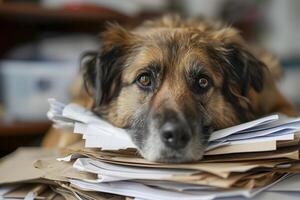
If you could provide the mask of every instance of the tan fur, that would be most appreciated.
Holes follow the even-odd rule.
[[[214,61],[210,59],[209,55],[204,49],[209,46],[215,46],[218,51],[225,54],[228,52],[222,47],[218,47],[218,44],[231,43],[235,44],[255,54],[246,44],[246,43],[235,29],[217,24],[199,20],[189,20],[185,21],[180,18],[167,16],[159,20],[147,22],[135,29],[130,31],[124,29],[116,25],[110,27],[102,36],[104,42],[103,51],[105,52],[117,45],[123,47],[126,52],[124,68],[122,75],[122,83],[130,86],[122,88],[119,95],[108,104],[97,108],[98,112],[109,121],[119,127],[128,127],[137,113],[149,108],[158,109],[162,106],[169,106],[176,110],[184,110],[195,116],[199,115],[193,107],[197,103],[194,96],[187,86],[183,74],[189,70],[192,60],[198,60],[212,76],[215,86],[204,95],[205,103],[209,116],[217,128],[223,128],[239,123],[239,120],[235,114],[231,105],[225,101],[224,97],[220,90],[223,86],[223,76],[213,69]],[[291,116],[295,116],[296,112],[289,102],[284,98],[278,90],[275,84],[274,77],[270,71],[266,68],[263,91],[258,93],[251,88],[248,94],[248,98],[240,96],[239,103],[244,107],[251,105],[254,111],[254,118],[269,114],[275,112],[280,112]],[[164,76],[159,80],[161,84],[154,94],[148,94],[142,91],[135,85],[130,85],[144,69],[147,65],[154,61],[160,63],[163,68]],[[175,40],[179,44],[176,57],[169,59],[166,50],[166,42]],[[278,69],[278,63],[271,59],[270,55],[266,53],[260,58],[270,70]],[[231,92],[239,96],[239,90],[233,87]]]

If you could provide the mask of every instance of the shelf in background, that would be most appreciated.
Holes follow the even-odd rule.
[[[11,20],[29,20],[36,23],[37,22],[54,21],[65,22],[70,21],[75,22],[79,21],[98,22],[102,22],[106,20],[127,21],[131,18],[130,17],[108,9],[99,7],[91,9],[87,8],[83,9],[57,9],[45,8],[40,6],[36,4],[24,3],[2,3],[0,6],[0,17],[8,18]]]
[[[0,138],[3,136],[16,136],[35,135],[39,135],[43,134],[50,128],[51,124],[50,122],[18,122],[8,123],[0,122]]]

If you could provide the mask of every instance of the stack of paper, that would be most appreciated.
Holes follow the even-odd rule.
[[[299,148],[299,142],[300,118],[290,118],[280,115],[272,115],[212,133],[203,161],[191,164],[161,164],[149,162],[139,156],[133,144],[124,129],[117,128],[96,116],[91,112],[75,104],[64,105],[52,99],[49,101],[51,106],[48,116],[61,127],[67,126],[74,128],[74,133],[81,134],[86,143],[71,147],[65,152],[71,155],[61,160],[70,161],[76,157],[73,167],[79,170],[97,175],[97,180],[90,182],[79,180],[71,180],[71,183],[79,188],[119,194],[145,199],[168,199],[164,196],[150,196],[154,191],[146,189],[142,194],[132,193],[126,190],[116,190],[112,188],[122,188],[122,185],[139,188],[149,186],[171,193],[176,196],[191,190],[196,197],[206,199],[222,196],[234,196],[239,195],[249,197],[266,186],[273,183],[288,172],[298,172]],[[226,192],[220,188],[230,188]],[[195,198],[187,196],[184,198]]]
[[[299,149],[299,141],[300,119],[293,119],[277,115],[273,115],[215,132],[211,135],[204,159],[195,163],[174,164],[156,163],[145,160],[138,153],[125,130],[113,126],[79,105],[74,104],[64,105],[52,99],[50,103],[51,107],[48,113],[48,117],[55,122],[57,127],[74,129],[74,133],[81,134],[84,140],[61,151],[64,156],[52,155],[42,155],[38,158],[31,155],[23,155],[22,159],[18,157],[21,152],[17,152],[0,163],[0,184],[27,182],[44,183],[51,183],[50,190],[56,194],[60,194],[66,198],[89,199],[127,198],[128,197],[139,200],[171,200],[178,198],[195,200],[229,198],[241,199],[252,197],[259,199],[265,197],[272,197],[276,194],[283,196],[292,191],[300,193],[299,189],[289,190],[289,185],[295,184],[295,180],[292,175],[300,172]],[[27,166],[23,172],[15,168],[17,174],[25,172],[25,176],[9,176],[8,170],[12,171],[13,166]],[[117,195],[107,197],[107,193]],[[22,164],[17,162],[24,160]]]
[[[209,144],[206,150],[206,155],[214,155],[253,152],[265,152],[269,151],[282,150],[283,147],[294,146],[299,142],[300,118],[290,118],[280,115],[272,115],[232,127],[213,132],[209,140]],[[48,113],[48,117],[59,127],[70,127],[74,128],[74,133],[82,134],[85,141],[85,148],[100,148],[103,150],[115,150],[135,148],[128,135],[124,129],[117,128],[93,114],[93,113],[76,104],[63,105],[63,104],[51,98],[49,101],[51,107]],[[298,155],[288,154],[288,158],[298,158]],[[114,141],[113,143],[109,141]]]
[[[22,148],[1,160],[0,165],[0,199],[25,199],[29,200],[38,199],[53,199],[57,200],[61,199],[118,200],[128,200],[135,199],[139,200],[156,199],[173,199],[177,198],[198,200],[211,199],[224,199],[245,200],[245,197],[252,197],[257,200],[285,198],[287,200],[295,200],[299,198],[300,192],[300,174],[294,175],[285,175],[266,187],[262,187],[252,190],[237,188],[226,189],[226,190],[210,186],[193,184],[189,184],[173,181],[137,179],[129,180],[100,180],[101,177],[94,175],[101,170],[107,168],[111,171],[132,173],[123,167],[118,168],[112,167],[107,162],[108,165],[97,164],[86,160],[63,162],[56,159],[58,153],[39,148]],[[170,170],[157,172],[150,170],[149,172],[156,176],[170,175]],[[186,170],[174,170],[179,175],[181,174],[186,175],[192,171]],[[85,172],[85,169],[92,172]]]

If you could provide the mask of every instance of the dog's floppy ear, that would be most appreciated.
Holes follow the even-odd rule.
[[[101,52],[89,52],[85,54],[82,58],[82,65],[84,81],[87,89],[90,94],[94,96],[95,100],[95,106],[103,105],[108,103],[115,97],[119,94],[121,87],[121,78],[123,65],[128,51],[131,38],[132,34],[127,31],[121,27],[117,25],[110,25],[107,31],[104,32],[101,36],[102,41],[102,45]]]
[[[222,47],[218,47],[214,55],[214,59],[218,61],[224,80],[223,85],[223,92],[225,97],[228,101],[232,103],[236,109],[238,114],[243,121],[249,120],[252,110],[251,103],[249,99],[249,92],[250,90],[254,91],[258,93],[262,91],[264,85],[264,81],[265,73],[267,68],[264,63],[259,60],[250,52],[241,46],[237,44],[233,43],[222,44]]]
[[[263,88],[264,74],[266,67],[264,63],[257,59],[254,55],[244,48],[234,44],[226,44],[225,47],[226,52],[225,54],[226,64],[223,68],[224,73],[226,73],[227,77],[232,80],[228,80],[230,84],[235,84],[237,88],[242,96],[247,97],[250,88],[253,88],[256,92],[260,92]]]

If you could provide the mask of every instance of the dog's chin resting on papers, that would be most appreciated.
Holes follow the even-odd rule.
[[[274,58],[264,51],[256,52],[249,48],[237,30],[217,24],[194,19],[182,19],[177,16],[166,16],[158,20],[148,21],[134,29],[128,30],[117,25],[110,25],[102,35],[102,48],[100,52],[91,52],[84,54],[83,63],[84,77],[88,91],[94,98],[93,112],[118,127],[128,129],[131,139],[138,149],[142,156],[151,161],[168,162],[185,162],[198,160],[202,158],[212,130],[217,130],[252,120],[265,115],[276,112],[291,116],[296,116],[293,108],[276,87],[275,80],[280,67]]]

